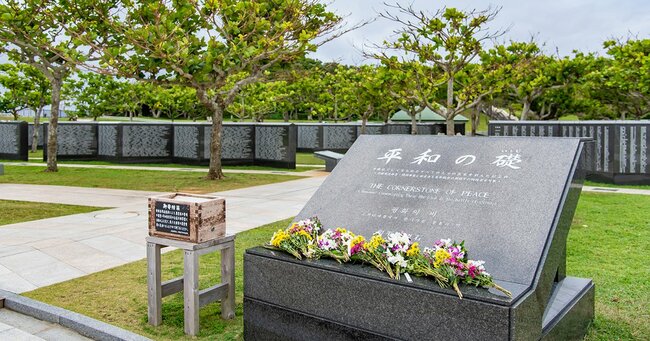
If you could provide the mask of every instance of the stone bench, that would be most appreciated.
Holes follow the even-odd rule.
[[[314,156],[325,161],[326,163],[326,172],[330,172],[335,168],[339,161],[343,158],[344,154],[337,153],[332,151],[327,150],[325,151],[320,151],[314,152]]]

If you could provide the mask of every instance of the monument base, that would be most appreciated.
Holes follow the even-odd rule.
[[[463,286],[464,299],[460,300],[453,290],[440,288],[432,280],[413,277],[413,282],[392,280],[376,269],[363,265],[342,265],[330,260],[301,261],[283,253],[260,248],[246,250],[244,261],[244,335],[246,340],[432,340],[443,339],[447,340],[488,339],[497,340],[528,339],[532,340],[579,339],[583,337],[594,316],[594,287],[591,280],[568,277],[556,284],[546,308],[524,303],[531,293],[528,287],[516,283],[498,282],[513,293],[513,299],[508,298],[497,291]]]

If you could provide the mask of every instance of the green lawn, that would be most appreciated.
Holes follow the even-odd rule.
[[[147,324],[147,302],[146,261],[142,260],[130,264],[36,290],[25,294],[26,296],[72,310],[158,340],[167,340],[192,339],[184,335],[182,292],[164,298],[162,307],[163,321],[161,326],[154,327]],[[243,250],[265,243],[276,229],[287,227],[289,219],[239,234],[236,239],[236,319],[228,321],[220,320],[220,303],[211,304],[201,309],[200,316],[201,329],[198,338],[205,340],[243,340],[243,302],[242,298],[243,286]],[[218,268],[220,257],[219,252],[203,256],[200,260],[200,287],[204,288],[217,282],[220,275]],[[162,255],[163,281],[182,275],[183,256],[179,249]]]
[[[225,180],[215,181],[209,181],[204,179],[205,174],[192,172],[153,171],[76,168],[61,168],[55,173],[47,173],[43,171],[43,167],[19,166],[5,166],[5,175],[0,176],[0,183],[35,184],[107,188],[151,191],[207,193],[293,180],[301,178],[293,176],[265,174],[226,174]]]
[[[637,189],[641,189],[650,190],[650,185],[619,185],[615,184],[603,183],[590,181],[586,181],[585,180],[584,185],[589,186],[599,187],[614,188],[622,188]]]
[[[313,153],[304,152],[300,152],[296,154],[296,164],[317,165],[325,165],[325,161],[321,159],[315,157]],[[313,169],[315,168],[310,168]]]
[[[105,209],[100,207],[81,206],[57,204],[43,203],[39,203],[20,201],[0,200],[0,226],[10,224],[61,216],[95,211]]]
[[[80,164],[103,165],[136,166],[156,167],[177,168],[189,168],[206,169],[206,173],[208,166],[196,165],[192,165],[169,163],[120,163],[104,161],[65,161],[59,160],[59,164]],[[224,166],[223,169],[236,170],[261,170],[270,171],[301,172],[313,170],[319,168],[311,167],[296,167],[296,169],[292,169],[258,166]],[[297,164],[318,165],[324,165],[324,161],[313,157],[313,153],[297,153]],[[39,148],[35,153],[29,152],[28,155],[30,163],[43,163],[43,151]],[[15,160],[0,160],[0,162],[18,162]]]
[[[580,200],[568,242],[568,273],[573,276],[593,278],[596,285],[596,318],[586,340],[623,340],[646,339],[650,337],[649,313],[650,269],[647,264],[650,253],[650,197],[614,194],[584,193]],[[183,303],[181,293],[163,299],[163,324],[158,327],[148,326],[147,318],[146,262],[143,260],[81,278],[32,291],[24,295],[94,317],[155,339],[168,340],[187,339],[183,334]],[[288,220],[268,225],[239,234],[236,241],[236,289],[237,317],[231,321],[220,320],[220,304],[210,305],[201,310],[201,332],[197,338],[208,340],[242,340],[243,322],[242,296],[243,288],[243,253],[245,249],[266,242],[276,229],[286,227]],[[182,275],[182,255],[178,250],[163,255],[163,280]],[[219,260],[219,255],[208,255],[201,259],[201,288],[215,282],[214,270]]]
[[[650,340],[650,268],[648,264],[650,249],[650,196],[613,194],[583,193],[578,206],[568,241],[567,270],[570,275],[589,278],[593,278],[596,288],[596,318],[587,340]]]

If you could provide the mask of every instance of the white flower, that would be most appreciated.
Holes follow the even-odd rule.
[[[388,257],[388,261],[392,264],[397,264],[401,267],[406,267],[407,265],[407,263],[403,256],[399,254],[391,256]]]

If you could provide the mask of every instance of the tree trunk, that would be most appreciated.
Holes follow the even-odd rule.
[[[455,134],[454,120],[455,112],[453,106],[454,81],[454,78],[451,74],[447,82],[447,99],[446,116],[445,114],[446,122],[446,132],[448,136],[454,136]]]
[[[214,104],[213,107],[212,122],[210,150],[211,150],[210,161],[207,179],[212,180],[224,179],[224,175],[222,170],[221,153],[222,128],[223,118],[223,109],[218,104]]]
[[[449,116],[447,117],[446,118],[446,134],[449,136],[454,136],[455,134],[455,123],[454,118],[453,116]]]
[[[411,120],[411,134],[413,135],[417,135],[418,133],[417,121],[416,119],[417,113],[413,112],[415,113],[410,114]]]
[[[221,153],[222,130],[223,120],[223,114],[227,106],[222,102],[217,102],[209,97],[205,90],[197,89],[197,95],[203,104],[212,111],[211,141],[210,144],[210,160],[208,172],[206,179],[211,180],[216,180],[223,179],[224,175],[222,170]]]
[[[527,120],[528,112],[529,114],[530,110],[531,104],[529,100],[525,99],[523,102],[523,106],[521,115],[520,120],[523,121]]]
[[[51,101],[51,112],[48,130],[47,143],[47,167],[46,172],[58,172],[57,159],[57,134],[59,111],[62,82],[62,77],[57,77],[56,75],[50,81],[52,86]]]
[[[19,119],[19,115],[17,110],[12,110],[12,114],[14,121],[17,121]]]
[[[34,124],[33,128],[32,141],[32,146],[31,151],[32,153],[37,151],[38,145],[40,122],[40,118],[43,108],[43,103],[41,103],[41,105],[39,109],[35,110]]]
[[[478,108],[474,108],[476,109],[472,110],[470,118],[471,127],[470,136],[476,136],[476,129],[479,121],[480,115],[479,109]]]

